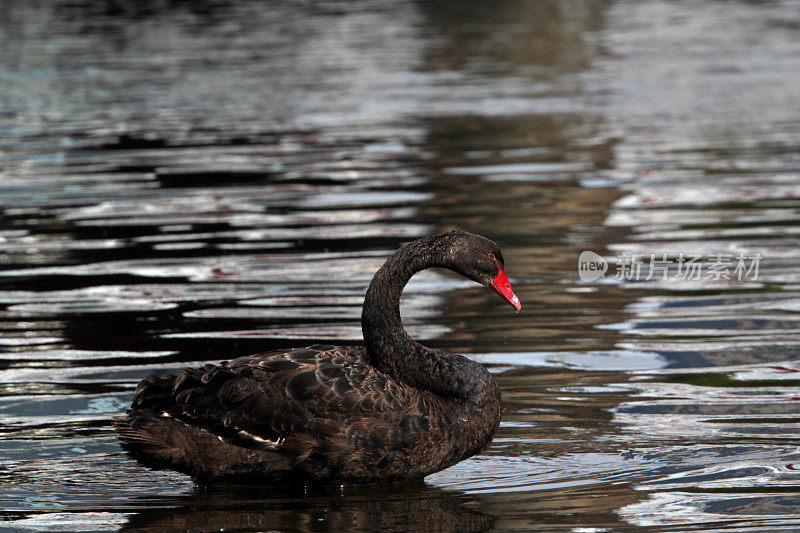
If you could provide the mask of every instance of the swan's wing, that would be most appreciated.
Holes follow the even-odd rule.
[[[287,352],[244,357],[227,363],[184,370],[176,376],[149,377],[137,387],[132,409],[158,416],[169,416],[218,436],[223,441],[247,448],[283,451],[294,457],[304,457],[316,452],[329,454],[346,449],[401,449],[412,445],[415,435],[428,429],[424,401],[408,387],[388,377],[366,363],[363,349],[316,346]]]

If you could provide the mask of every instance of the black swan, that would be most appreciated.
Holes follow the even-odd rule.
[[[396,251],[376,273],[366,293],[361,318],[365,347],[319,345],[242,357],[226,362],[182,370],[178,375],[149,376],[138,385],[130,411],[113,419],[123,449],[149,467],[173,469],[190,475],[199,482],[255,480],[271,482],[360,482],[418,479],[479,453],[489,445],[501,421],[500,391],[485,367],[463,356],[429,349],[411,339],[402,327],[399,306],[402,290],[414,273],[432,267],[449,269],[495,290],[519,311],[521,305],[506,276],[502,254],[494,242],[474,234],[456,231],[416,240]]]

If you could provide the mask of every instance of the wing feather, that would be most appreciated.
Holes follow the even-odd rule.
[[[160,415],[165,413],[183,422],[210,432],[226,442],[246,448],[280,450],[299,461],[315,453],[335,454],[348,448],[373,450],[387,447],[398,450],[412,445],[415,435],[427,430],[429,424],[419,412],[418,392],[414,395],[409,388],[386,376],[368,364],[363,348],[341,348],[329,346],[317,346],[286,352],[277,352],[245,357],[221,364],[185,369],[175,377],[169,376],[169,388],[162,378],[149,377],[137,389],[133,407]],[[387,460],[385,455],[375,460]]]

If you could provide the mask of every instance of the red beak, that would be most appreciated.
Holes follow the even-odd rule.
[[[494,290],[514,307],[518,312],[521,308],[521,303],[517,296],[515,295],[502,265],[498,263],[498,267],[499,271],[497,276],[492,280],[491,285]]]

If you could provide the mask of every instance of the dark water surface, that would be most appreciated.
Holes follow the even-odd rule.
[[[796,2],[399,2],[4,2],[0,23],[0,529],[14,531],[163,530],[400,531],[795,531],[800,525],[800,247],[800,5]],[[360,342],[360,300],[374,270],[404,241],[456,227],[486,235],[500,243],[524,311],[517,316],[491,292],[449,273],[429,271],[412,279],[402,308],[407,329],[430,345],[470,355],[490,367],[504,391],[504,422],[487,452],[416,484],[287,491],[263,487],[196,487],[182,474],[147,471],[122,454],[110,428],[109,417],[128,406],[137,381],[150,373],[272,349],[322,342]],[[658,254],[762,255],[757,280],[614,279],[617,256]],[[587,284],[578,280],[577,257],[588,249],[612,261],[608,276]]]

